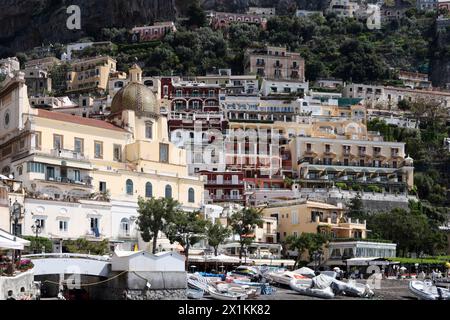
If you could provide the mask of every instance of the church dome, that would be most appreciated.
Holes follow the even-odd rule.
[[[133,110],[138,113],[147,113],[150,115],[156,116],[159,115],[158,104],[157,98],[153,92],[143,84],[136,82],[130,82],[130,83],[118,91],[114,97],[111,106],[111,113],[118,113],[124,110]]]

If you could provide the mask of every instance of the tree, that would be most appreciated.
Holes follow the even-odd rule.
[[[327,236],[321,233],[303,233],[299,236],[295,235],[291,235],[287,237],[285,242],[291,250],[297,250],[297,257],[296,261],[294,265],[294,270],[302,258],[303,254],[307,251],[309,255],[310,260],[313,253],[323,253],[323,245],[328,241]]]
[[[26,236],[23,238],[29,241],[30,241],[30,245],[27,249],[31,252],[35,250],[39,252],[43,251],[46,252],[52,252],[53,250],[53,244],[51,240],[47,238],[44,237]]]
[[[137,222],[143,240],[147,242],[153,241],[152,246],[152,253],[156,253],[157,239],[160,232],[165,232],[169,223],[179,211],[179,204],[177,201],[170,198],[161,198],[157,199],[155,198],[145,199],[139,196],[138,203],[138,210],[139,216]]]
[[[400,256],[405,256],[412,251],[418,255],[422,253],[433,254],[440,251],[445,245],[445,240],[438,228],[438,224],[433,222],[425,213],[424,207],[420,204],[411,202],[408,210],[396,208],[388,212],[382,212],[371,215],[368,220],[368,229],[372,230],[372,237],[390,240],[397,244],[397,251]]]
[[[186,268],[188,267],[188,263],[189,251],[190,247],[200,241],[205,233],[206,220],[204,220],[199,212],[184,212],[179,210],[175,211],[167,227],[166,235],[170,242],[172,243],[176,242],[183,247],[184,254],[186,258]]]
[[[206,23],[206,15],[202,8],[201,8],[200,4],[198,0],[195,0],[188,8],[187,10],[188,22],[187,22],[189,26],[199,27],[203,27]]]
[[[83,238],[81,238],[74,240],[67,240],[63,241],[63,246],[67,252],[72,253],[80,253],[96,255],[105,255],[108,251],[109,241],[105,239],[105,240],[98,242],[99,241],[93,242],[89,241]]]
[[[206,231],[205,235],[209,245],[214,248],[214,255],[217,256],[218,254],[218,249],[219,245],[223,243],[231,234],[231,230],[228,227],[224,226],[219,222],[213,223],[208,221],[206,225]]]
[[[240,247],[239,258],[242,259],[242,254],[246,245],[250,245],[253,241],[255,237],[254,232],[257,227],[262,227],[263,223],[262,216],[262,211],[254,208],[244,208],[241,210],[233,213],[229,218],[228,224],[231,226],[233,233],[239,236],[239,241]]]
[[[358,219],[364,219],[366,215],[364,209],[364,207],[361,195],[358,191],[356,195],[356,196],[350,200],[349,204],[348,205],[348,211],[347,216],[351,218]]]

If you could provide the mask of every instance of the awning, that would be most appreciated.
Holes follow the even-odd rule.
[[[329,266],[345,266],[346,264],[341,260],[335,260],[329,259],[322,265]],[[315,262],[312,262],[307,265],[309,266],[315,266]]]
[[[390,262],[382,258],[378,257],[366,257],[362,258],[355,258],[347,259],[346,262],[348,266],[358,266],[377,265],[388,265],[391,263]]]
[[[30,245],[30,241],[29,241],[13,235],[9,233],[2,229],[0,229],[0,239],[4,238],[9,240],[12,241],[18,242],[24,246],[28,246]]]
[[[24,249],[24,245],[16,241],[14,241],[1,237],[0,238],[0,249],[7,249],[22,250]]]

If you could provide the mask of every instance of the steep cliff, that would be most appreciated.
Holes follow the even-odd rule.
[[[450,83],[450,19],[439,21],[442,25],[438,27],[435,36],[433,45],[433,49],[431,59],[431,64],[430,77],[432,82],[434,86],[447,87]]]
[[[46,43],[65,42],[73,41],[88,36],[95,36],[103,28],[114,27],[118,28],[150,23],[157,19],[173,19],[176,14],[174,0],[50,0],[0,0],[0,56],[9,54]],[[66,12],[66,8],[71,5],[78,5],[81,10],[81,31],[69,31],[66,26],[66,21],[69,16]]]
[[[326,8],[330,2],[330,0],[202,0],[204,8],[208,10],[218,10],[234,12],[243,12],[250,6],[271,7],[275,7],[279,13],[285,13],[289,10],[293,8],[308,10],[322,10]]]

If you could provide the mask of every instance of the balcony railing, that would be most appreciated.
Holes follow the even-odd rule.
[[[218,98],[218,94],[214,93],[215,94],[205,93],[196,93],[198,94],[192,93],[177,93],[172,97],[177,98]]]
[[[225,180],[221,181],[213,180],[208,180],[206,184],[211,185],[242,185],[245,183],[242,181],[237,181]]]
[[[78,160],[87,160],[87,156],[86,158],[83,153],[74,151],[75,150],[61,149],[52,149],[51,151],[50,149],[50,154],[55,157],[71,159]]]
[[[244,200],[244,196],[242,195],[224,195],[220,196],[214,195],[210,195],[206,197],[208,199],[217,201],[230,200]]]
[[[92,179],[87,179],[87,178],[79,180],[79,181],[65,177],[51,177],[47,176],[45,179],[45,181],[55,182],[59,183],[72,184],[77,186],[91,188],[93,187],[90,181]]]
[[[334,161],[327,163],[321,160],[313,160],[312,162],[306,161],[303,162],[307,162],[311,165],[329,166],[338,167],[347,167],[366,168],[370,168],[391,169],[397,169],[401,168],[402,163],[401,162],[396,165],[398,166],[394,166],[387,163],[381,165],[375,165],[372,163],[364,163],[364,165],[362,165],[358,162],[350,162],[346,164],[344,162],[340,161]]]

